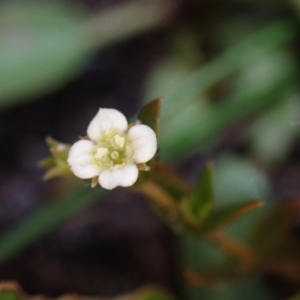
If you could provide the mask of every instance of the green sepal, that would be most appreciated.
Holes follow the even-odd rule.
[[[46,140],[47,146],[48,146],[52,156],[51,157],[47,157],[39,161],[39,166],[44,168],[48,170],[44,176],[45,181],[46,180],[51,179],[56,177],[67,176],[74,174],[71,171],[69,166],[67,162],[69,150],[70,150],[70,145],[62,143],[50,137],[47,137]]]

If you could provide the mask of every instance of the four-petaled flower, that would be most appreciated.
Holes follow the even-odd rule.
[[[138,169],[137,164],[142,164],[147,162],[155,155],[157,148],[157,140],[155,132],[148,126],[141,124],[135,124],[129,127],[125,116],[120,112],[114,109],[104,109],[100,108],[99,111],[88,126],[87,133],[88,139],[84,139],[76,142],[70,149],[68,157],[68,162],[73,173],[78,177],[84,179],[88,179],[98,177],[98,181],[101,186],[106,189],[112,189],[118,186],[128,187],[134,184],[138,177]]]

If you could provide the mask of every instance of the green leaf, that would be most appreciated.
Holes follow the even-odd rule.
[[[21,1],[12,3],[7,1],[0,6],[0,108],[33,98],[47,93],[59,87],[79,74],[84,68],[93,52],[125,39],[145,32],[159,26],[168,20],[173,11],[172,6],[169,1],[162,3],[153,3],[153,1],[139,1],[117,6],[88,18],[78,11],[70,7],[56,3]]]
[[[261,254],[266,257],[270,257],[271,254],[275,254],[278,250],[280,246],[285,246],[286,241],[290,236],[291,232],[299,218],[300,208],[300,202],[296,200],[282,204],[273,211],[266,216],[258,225],[253,235],[251,245],[252,243],[253,247],[260,251]]]
[[[21,300],[21,297],[20,297],[15,293],[11,291],[9,291],[3,290],[5,291],[1,291],[0,294],[0,300]]]
[[[144,106],[138,116],[138,119],[144,124],[152,128],[157,135],[159,134],[159,125],[160,115],[163,99],[164,98],[157,98]]]
[[[251,147],[253,152],[261,159],[269,163],[277,163],[283,161],[289,153],[292,146],[296,141],[296,137],[300,133],[295,130],[290,130],[296,128],[299,121],[300,101],[294,97],[289,101],[284,101],[265,114],[255,122],[250,130]],[[293,121],[295,125],[293,127]]]
[[[200,234],[206,234],[219,229],[239,219],[245,215],[249,213],[255,209],[260,207],[263,205],[263,201],[255,200],[254,201],[250,201],[242,203],[235,203],[227,205],[215,209],[203,223],[200,230]]]
[[[239,89],[236,93],[221,101],[219,105],[208,106],[202,103],[207,103],[206,99],[202,99],[205,92],[219,82],[244,68],[268,59],[276,49],[281,49],[295,38],[297,27],[292,23],[280,21],[270,24],[247,37],[241,42],[227,50],[207,64],[190,73],[185,72],[183,76],[175,79],[170,83],[161,68],[149,78],[148,89],[156,89],[156,93],[164,96],[164,114],[161,121],[162,126],[161,135],[161,157],[168,160],[182,161],[183,160],[203,147],[205,142],[210,141],[228,126],[273,104],[277,101],[284,99],[294,86],[296,73],[294,69],[295,63],[290,54],[290,62],[284,58],[280,59],[276,65],[281,64],[280,68],[276,71],[272,68],[268,70],[267,80],[255,79],[245,88]],[[160,88],[156,88],[157,84],[152,83],[157,82]],[[164,78],[164,84],[161,83]]]
[[[162,104],[163,99],[162,98],[158,98],[154,100],[145,105],[141,110],[138,116],[139,121],[153,129],[156,134],[157,138],[158,138],[159,131],[159,127],[160,115]],[[141,168],[145,168],[147,171],[147,167],[150,167],[150,172],[140,172],[139,175],[139,182],[149,179],[150,175],[152,175],[154,169],[155,161],[155,156],[149,161],[148,161],[146,165],[142,166],[141,167]]]
[[[190,205],[191,211],[197,222],[201,222],[211,211],[214,203],[215,197],[214,193],[213,170],[213,163],[208,163],[205,168],[203,173],[201,177],[199,185],[193,195],[192,200]]]
[[[69,80],[80,72],[86,64],[90,51],[87,46],[87,35],[84,35],[81,29],[81,25],[83,18],[80,14],[65,6],[56,4],[22,2],[17,4],[14,2],[0,5],[0,108],[30,97],[44,94]]]

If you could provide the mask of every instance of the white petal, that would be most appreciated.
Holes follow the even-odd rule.
[[[128,187],[129,186],[133,185],[136,181],[138,177],[138,170],[136,166],[137,165],[132,164],[127,166],[122,169],[117,169],[110,171],[104,171],[100,173],[99,178],[99,184],[104,188],[110,190],[118,186]]]
[[[91,140],[98,141],[102,134],[109,131],[124,132],[126,129],[127,131],[128,123],[125,117],[122,113],[117,110],[113,109],[108,109],[100,108],[98,112],[94,118],[93,118],[88,127],[87,132],[88,135]]]
[[[132,139],[134,143],[135,151],[134,159],[136,163],[144,163],[148,161],[155,155],[157,148],[157,140],[155,132],[148,126],[142,124],[138,124],[130,128],[128,132],[128,136]]]
[[[68,157],[68,162],[72,171],[76,176],[80,178],[85,179],[91,178],[99,175],[100,171],[99,167],[92,162],[93,157],[92,154],[96,147],[94,143],[90,141],[86,140],[80,140],[74,144],[70,149]]]

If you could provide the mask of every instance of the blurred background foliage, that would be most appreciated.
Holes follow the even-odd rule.
[[[0,16],[0,180],[0,226],[2,237],[0,241],[0,280],[18,280],[28,294],[43,293],[54,297],[67,292],[113,297],[133,290],[146,284],[155,284],[167,290],[180,299],[281,299],[295,293],[300,287],[298,214],[299,210],[300,146],[300,100],[298,83],[300,2],[268,0],[255,1],[133,0],[72,0],[66,1],[1,1]],[[146,103],[160,96],[164,97],[161,116],[158,157],[174,168],[187,183],[195,187],[207,161],[213,160],[215,164],[215,206],[246,202],[252,199],[261,199],[267,204],[223,231],[244,243],[259,249],[267,263],[256,272],[246,273],[239,282],[234,273],[241,266],[231,255],[207,241],[190,236],[179,237],[180,228],[170,227],[157,217],[144,198],[129,191],[118,190],[109,194],[83,187],[78,180],[65,179],[44,183],[41,179],[44,173],[35,164],[48,154],[44,139],[48,135],[69,143],[74,142],[79,134],[84,134],[88,123],[99,107],[114,107],[133,119],[139,109]],[[181,273],[183,265],[209,278],[200,282],[187,272]],[[282,265],[271,264],[279,256],[285,259]]]

